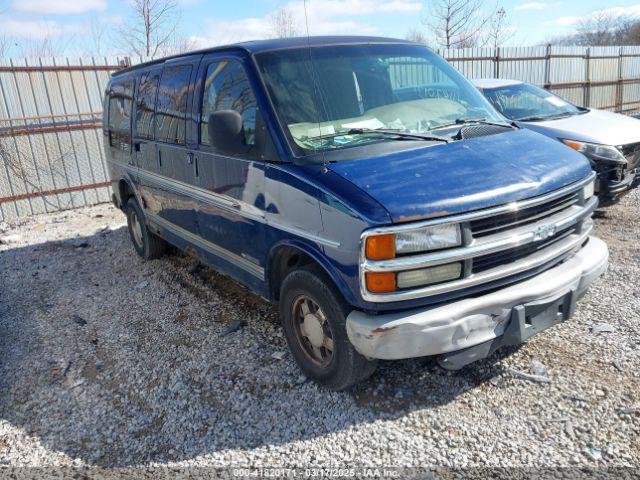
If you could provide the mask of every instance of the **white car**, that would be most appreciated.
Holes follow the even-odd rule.
[[[603,204],[611,203],[633,186],[640,166],[640,120],[630,117],[606,111],[579,107],[548,91],[533,85],[516,80],[496,79],[474,79],[473,83],[502,115],[516,123],[520,127],[529,129],[558,140],[587,156],[598,175],[596,190]]]

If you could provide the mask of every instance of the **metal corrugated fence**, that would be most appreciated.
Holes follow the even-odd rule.
[[[109,201],[110,196],[100,129],[102,117],[102,97],[110,73],[132,60],[111,57],[98,59],[0,60],[0,221]],[[579,105],[628,113],[640,112],[640,46],[618,47],[562,47],[541,46],[448,50],[438,51],[468,78],[492,77],[518,79],[545,87]]]
[[[531,47],[478,48],[437,51],[469,78],[501,78],[522,80],[548,89],[580,106],[610,110],[630,114],[640,111],[640,46],[575,47],[537,46]]]
[[[0,61],[0,221],[30,215],[61,210],[110,201],[102,142],[101,124],[102,118],[102,98],[110,73],[125,63],[119,58],[83,59],[59,59],[13,60]]]

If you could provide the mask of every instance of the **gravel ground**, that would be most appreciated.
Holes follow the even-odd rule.
[[[605,278],[591,288],[572,320],[539,335],[520,349],[510,349],[456,373],[442,371],[431,358],[382,363],[374,377],[347,394],[323,391],[303,377],[288,352],[274,307],[180,252],[145,264],[134,252],[127,235],[124,215],[108,205],[42,216],[0,226],[0,466],[188,467],[193,466],[288,466],[367,465],[441,467],[500,466],[584,466],[589,467],[640,466],[640,191],[635,191],[599,219],[596,232],[611,248],[611,267]],[[523,378],[518,372],[547,376],[549,383]]]

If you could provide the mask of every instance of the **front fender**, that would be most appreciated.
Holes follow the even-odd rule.
[[[298,239],[283,239],[272,246],[269,252],[266,264],[265,275],[266,286],[270,296],[273,289],[271,284],[272,270],[274,266],[274,260],[281,248],[287,247],[296,249],[312,258],[325,272],[330,278],[348,303],[352,305],[356,304],[356,300],[353,295],[350,289],[339,274],[331,261],[326,256],[318,245]],[[270,298],[271,302],[275,299]]]

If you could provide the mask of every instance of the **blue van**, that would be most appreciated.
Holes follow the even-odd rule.
[[[105,98],[104,135],[114,203],[126,213],[133,246],[145,260],[160,257],[168,243],[198,256],[202,261],[279,306],[282,325],[293,356],[306,375],[327,388],[343,390],[372,375],[378,360],[435,355],[444,368],[458,369],[507,345],[520,344],[531,336],[569,318],[587,287],[607,269],[608,249],[602,241],[591,236],[595,175],[584,156],[552,140],[508,123],[469,82],[447,62],[424,46],[396,39],[349,37],[313,37],[250,42],[204,50],[142,64],[116,72],[109,82]]]

